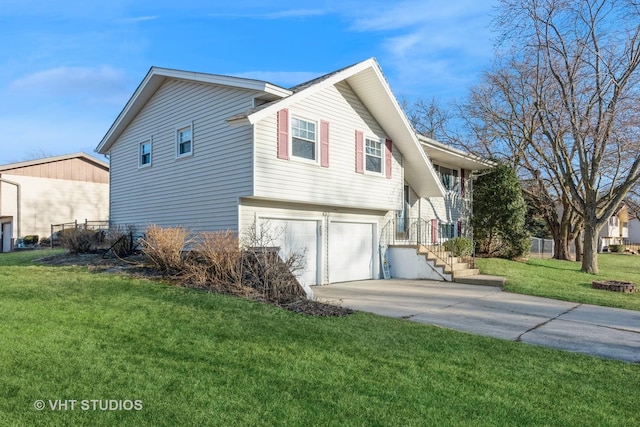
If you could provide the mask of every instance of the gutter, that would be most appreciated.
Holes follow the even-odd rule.
[[[17,225],[16,227],[17,231],[17,235],[16,239],[21,237],[21,233],[21,196],[21,186],[20,184],[0,177],[0,182],[3,182],[12,185],[16,186],[17,190]]]

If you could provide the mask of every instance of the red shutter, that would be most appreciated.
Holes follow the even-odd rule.
[[[325,121],[320,121],[320,158],[322,167],[329,167],[329,122]]]
[[[356,172],[364,175],[364,139],[362,131],[356,131],[356,154],[355,152],[356,158]]]
[[[432,219],[431,222],[431,236],[432,244],[436,244],[438,240],[438,220],[436,219]]]
[[[463,169],[461,169],[461,182],[460,186],[461,192],[461,196],[464,197],[465,195],[465,170]]]
[[[392,140],[388,139],[386,139],[385,144],[386,149],[385,150],[385,170],[387,180],[392,178]]]
[[[277,158],[288,160],[289,158],[289,151],[288,134],[289,130],[288,109],[282,109],[278,111],[278,120],[277,127],[278,131],[277,138]]]

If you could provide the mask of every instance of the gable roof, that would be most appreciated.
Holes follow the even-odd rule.
[[[105,162],[82,152],[79,152],[71,154],[47,157],[38,159],[1,165],[0,166],[0,172],[3,172],[11,170],[43,164],[56,162],[78,158],[105,170],[109,171],[109,165]]]
[[[420,197],[444,196],[444,190],[427,156],[421,146],[416,134],[390,88],[377,62],[373,57],[354,65],[338,70],[292,88],[293,94],[284,98],[270,102],[241,114],[232,117],[227,121],[231,124],[253,124],[274,113],[339,82],[345,81],[356,94],[368,110],[403,154],[403,163],[405,179]]]
[[[348,84],[402,153],[405,179],[419,197],[444,196],[444,189],[418,139],[416,134],[390,88],[377,62],[373,57],[366,60],[287,89],[263,81],[257,80],[152,67],[132,96],[96,149],[99,153],[106,154],[117,139],[166,79],[171,78],[207,84],[216,84],[260,91],[271,98],[271,101],[228,119],[230,125],[252,125],[275,112],[337,83],[344,81]]]
[[[218,85],[259,91],[274,98],[279,98],[293,94],[290,90],[277,86],[265,81],[206,73],[193,72],[157,67],[151,67],[147,74],[129,100],[95,150],[102,154],[107,154],[113,144],[153,95],[162,85],[169,78],[193,82]]]

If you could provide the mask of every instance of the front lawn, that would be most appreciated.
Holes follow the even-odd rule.
[[[598,258],[600,274],[594,275],[580,272],[581,265],[577,262],[532,258],[525,262],[520,262],[494,258],[476,258],[476,264],[483,274],[496,275],[506,277],[505,290],[512,292],[546,297],[583,303],[636,310],[640,310],[640,292],[625,294],[592,288],[592,280],[609,280],[632,281],[640,288],[640,256],[621,254],[600,254]]]
[[[107,273],[90,273],[86,268],[34,265],[29,260],[43,254],[34,252],[0,255],[0,425],[129,425],[133,426],[186,425],[298,425],[302,426],[423,425],[508,425],[529,426],[640,425],[640,413],[637,408],[640,365],[606,360],[361,313],[345,317],[328,318],[304,316],[266,304]],[[66,410],[50,409],[57,400],[66,400]],[[142,409],[118,409],[138,399]],[[115,410],[105,409],[112,403],[98,403],[95,410],[91,401],[115,401]],[[40,399],[46,408],[36,410]],[[77,400],[72,410],[70,400]]]

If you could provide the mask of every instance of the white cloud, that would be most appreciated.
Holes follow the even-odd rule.
[[[112,96],[127,90],[127,80],[126,75],[123,71],[107,66],[100,67],[59,67],[33,73],[13,81],[9,86],[10,90],[27,94],[57,96],[82,95],[90,98],[98,96]]]
[[[256,13],[217,13],[209,14],[210,17],[219,18],[242,19],[262,19],[271,20],[282,19],[315,17],[324,15],[328,13],[328,11],[323,9],[286,9],[274,12]]]
[[[141,16],[137,17],[134,17],[122,19],[121,22],[126,23],[136,23],[141,22],[154,20],[158,18],[157,16]]]
[[[264,14],[263,17],[269,19],[294,18],[301,18],[319,16],[324,15],[327,11],[320,9],[294,9],[290,10],[285,10],[277,12]]]

